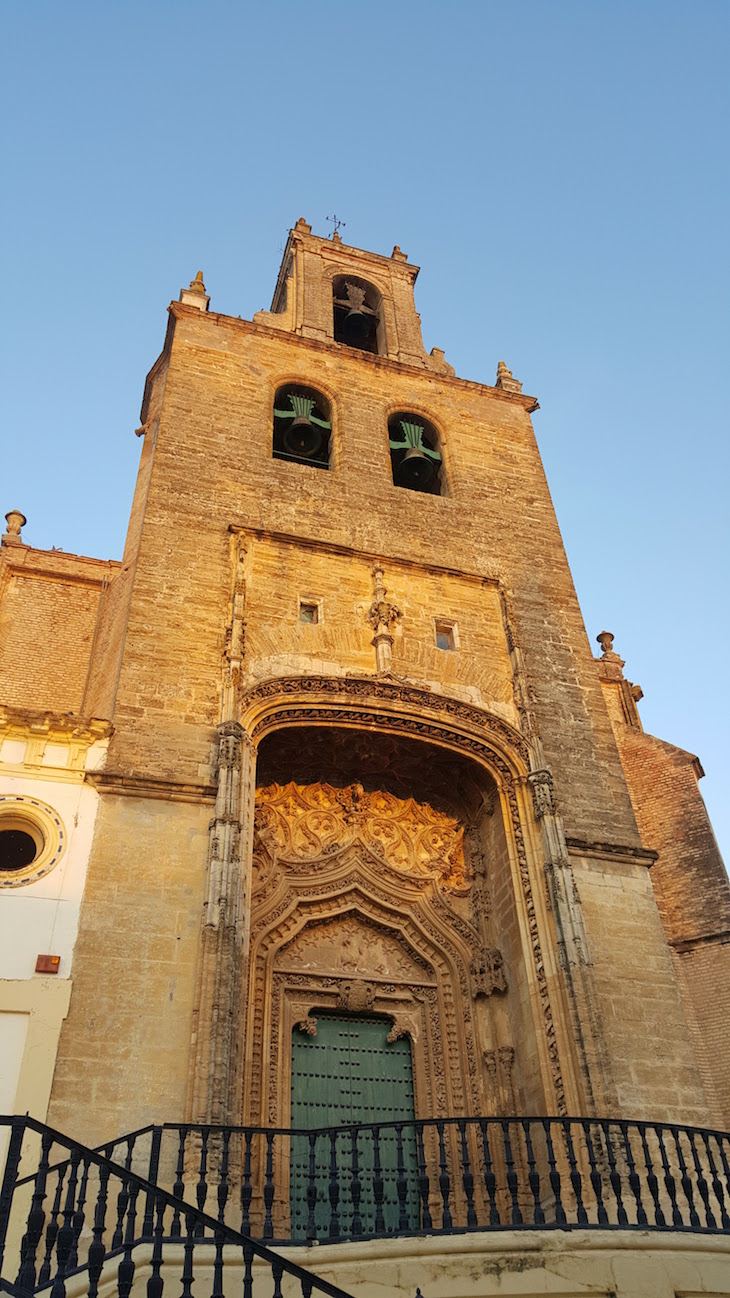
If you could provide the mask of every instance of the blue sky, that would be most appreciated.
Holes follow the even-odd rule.
[[[728,308],[728,159],[730,8],[726,3],[616,2],[456,3],[226,3],[5,1],[0,7],[4,59],[3,240],[3,465],[0,513],[17,506],[29,517],[24,538],[33,545],[112,557],[121,555],[139,448],[134,436],[145,374],[162,346],[168,303],[201,267],[214,309],[246,317],[269,303],[287,230],[301,214],[322,234],[333,210],[345,220],[344,241],[388,254],[396,241],[422,269],[416,290],[426,346],[441,346],[460,376],[490,382],[502,358],[542,404],[535,425],[590,638],[611,629],[629,677],[644,687],[644,728],[700,755],[708,775],[701,785],[727,859],[730,842],[730,752],[725,679],[728,651]]]

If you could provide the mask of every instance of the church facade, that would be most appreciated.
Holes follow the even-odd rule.
[[[675,1124],[725,1133],[730,1127],[730,889],[697,786],[699,760],[642,730],[633,687],[606,631],[595,658],[584,628],[531,424],[537,405],[501,361],[493,387],[458,378],[440,350],[424,351],[413,293],[418,271],[398,248],[382,257],[315,236],[303,219],[291,230],[271,308],[248,321],[214,313],[200,274],[170,307],[166,343],[144,387],[139,474],[122,563],[33,550],[22,539],[23,515],[11,511],[0,555],[0,848],[0,903],[7,928],[0,994],[6,1104],[95,1149],[147,1124],[278,1130],[398,1122],[555,1117]],[[402,1192],[400,1236],[423,1242],[423,1218]],[[328,1273],[358,1294],[369,1281],[344,1254]],[[279,1157],[294,1231],[295,1152]],[[440,1282],[430,1260],[422,1282]]]

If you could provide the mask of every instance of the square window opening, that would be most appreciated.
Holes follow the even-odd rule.
[[[320,619],[319,603],[312,601],[300,601],[299,606],[299,620],[304,623],[312,625],[319,623]]]
[[[454,625],[444,622],[435,622],[435,636],[437,648],[446,651],[454,651],[456,646]]]

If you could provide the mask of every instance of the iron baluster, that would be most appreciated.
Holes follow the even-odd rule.
[[[712,1151],[711,1142],[711,1138],[709,1134],[703,1133],[703,1138],[707,1153],[712,1181],[713,1190],[720,1209],[721,1224],[723,1229],[730,1229],[730,1219],[725,1207],[725,1197],[715,1161]],[[727,1187],[730,1189],[730,1182]]]
[[[545,1223],[545,1219],[540,1200],[540,1181],[535,1159],[531,1135],[529,1119],[522,1119],[528,1163],[528,1181],[533,1197],[533,1225],[541,1225]]]
[[[129,1298],[134,1278],[135,1266],[133,1251],[134,1247],[137,1242],[135,1230],[136,1220],[136,1204],[139,1193],[139,1186],[133,1181],[128,1191],[128,1207],[124,1243],[124,1252],[118,1268],[117,1277],[119,1298]]]
[[[570,1169],[570,1178],[576,1201],[578,1223],[582,1225],[590,1224],[584,1205],[582,1195],[582,1179],[578,1167],[570,1127],[569,1119],[564,1119],[562,1123]]]
[[[610,1123],[607,1119],[601,1124],[605,1133],[606,1147],[609,1163],[609,1176],[617,1207],[617,1221],[619,1225],[628,1225],[628,1217],[623,1204],[621,1178],[616,1164],[610,1130]]]
[[[444,1120],[436,1120],[439,1144],[439,1185],[442,1203],[442,1229],[451,1230],[453,1223],[450,1207],[450,1180],[446,1155],[444,1133]]]
[[[229,1148],[231,1133],[230,1128],[223,1131],[220,1175],[217,1192],[218,1212],[218,1221],[225,1222],[225,1213],[229,1192],[228,1174],[229,1162]]]
[[[403,1232],[408,1231],[409,1221],[407,1206],[408,1185],[405,1174],[405,1167],[403,1147],[403,1123],[396,1123],[397,1160],[397,1178],[396,1185],[399,1208],[398,1221],[398,1231]]]
[[[38,1275],[37,1287],[44,1287],[50,1279],[51,1271],[51,1261],[59,1228],[59,1223],[61,1212],[61,1202],[66,1173],[68,1169],[68,1163],[64,1163],[57,1173],[57,1184],[50,1219],[46,1231],[46,1244],[44,1260]]]
[[[462,1182],[467,1202],[467,1228],[473,1228],[479,1225],[474,1203],[474,1180],[469,1156],[466,1129],[466,1120],[460,1119],[458,1124],[461,1138],[462,1173]]]
[[[310,1131],[309,1139],[308,1176],[306,1198],[308,1212],[307,1225],[307,1242],[312,1243],[316,1236],[316,1208],[317,1196],[316,1173],[316,1133]]]
[[[362,1220],[360,1215],[361,1185],[359,1172],[358,1129],[353,1126],[351,1133],[351,1172],[350,1189],[352,1208],[351,1235],[356,1237],[362,1234]]]
[[[645,1122],[638,1125],[647,1176],[646,1180],[654,1205],[655,1226],[663,1228],[667,1224],[660,1203],[658,1188],[658,1180],[655,1173],[648,1145]]]
[[[4,1254],[5,1243],[12,1207],[13,1195],[17,1179],[22,1147],[25,1131],[25,1124],[23,1120],[11,1119],[10,1137],[0,1191],[0,1273]]]
[[[688,1174],[679,1136],[679,1131],[675,1125],[670,1128],[677,1151],[680,1170],[680,1180],[689,1208],[691,1228],[699,1228],[700,1222],[694,1203],[694,1199],[692,1185]]]
[[[66,1191],[63,1219],[56,1240],[56,1273],[51,1290],[51,1298],[66,1298],[65,1277],[68,1271],[73,1240],[73,1231],[72,1222],[75,1204],[75,1199],[80,1151],[73,1147],[69,1163],[69,1179]]]
[[[380,1157],[379,1134],[377,1126],[372,1128],[373,1143],[373,1190],[375,1206],[375,1235],[383,1234],[385,1229],[383,1209],[384,1187]]]
[[[329,1136],[330,1144],[330,1153],[329,1198],[330,1208],[329,1239],[338,1239],[340,1235],[340,1226],[338,1209],[339,1203],[339,1181],[337,1151],[337,1131],[331,1131]]]
[[[223,1281],[223,1253],[224,1233],[220,1230],[216,1230],[215,1235],[214,1281],[211,1298],[224,1298]]]
[[[150,1157],[147,1179],[153,1185],[157,1184],[159,1172],[159,1162],[161,1146],[162,1128],[156,1125],[152,1130]],[[146,1197],[145,1214],[143,1224],[143,1235],[150,1238],[153,1232],[154,1218],[154,1197],[149,1191]]]
[[[107,1190],[110,1173],[109,1168],[102,1164],[99,1170],[99,1181],[92,1233],[92,1242],[88,1250],[87,1263],[90,1280],[89,1293],[89,1298],[96,1298],[99,1280],[105,1258],[104,1233],[106,1221],[107,1203]]]
[[[302,1298],[310,1298],[312,1292],[313,1284],[311,1277],[301,1277],[301,1282]]]
[[[421,1207],[421,1229],[428,1232],[432,1227],[432,1221],[429,1204],[430,1180],[428,1175],[423,1135],[423,1124],[419,1122],[416,1127],[417,1139],[418,1184]]]
[[[84,1224],[84,1210],[86,1199],[90,1166],[88,1158],[83,1160],[83,1168],[78,1196],[72,1220],[73,1237],[69,1262],[69,1269],[75,1268],[78,1262],[78,1244]]]
[[[115,1248],[122,1246],[124,1235],[123,1229],[129,1194],[127,1181],[123,1179],[121,1189],[117,1198],[117,1222],[111,1246]],[[134,1143],[134,1136],[127,1140],[127,1152],[124,1165],[125,1171],[131,1171],[132,1152]]]
[[[252,1184],[251,1180],[252,1164],[252,1131],[246,1130],[244,1137],[244,1148],[243,1175],[241,1189],[241,1203],[242,1215],[241,1234],[250,1235],[250,1207],[252,1196]]]
[[[663,1136],[663,1131],[661,1127],[656,1128],[663,1170],[664,1182],[672,1208],[672,1221],[674,1226],[683,1226],[684,1222],[677,1201],[675,1180],[671,1173]]]
[[[196,1189],[196,1199],[200,1212],[204,1212],[208,1192],[207,1177],[207,1163],[209,1132],[209,1128],[203,1127],[202,1132],[200,1150],[199,1173]],[[199,1222],[196,1227],[196,1233],[201,1236],[205,1234],[203,1225]]]
[[[164,1283],[161,1273],[163,1261],[163,1243],[164,1229],[165,1201],[160,1197],[157,1202],[156,1213],[153,1236],[153,1249],[151,1259],[151,1274],[147,1283],[147,1293],[146,1298],[162,1298]]]
[[[585,1137],[590,1169],[590,1179],[597,1207],[597,1219],[599,1225],[606,1225],[609,1221],[603,1200],[602,1189],[602,1179],[598,1168],[590,1130],[590,1120],[583,1120],[582,1125]]]
[[[637,1171],[629,1134],[629,1124],[622,1120],[619,1124],[622,1133],[627,1162],[629,1170],[628,1182],[636,1204],[636,1224],[640,1226],[648,1226],[648,1220],[641,1197],[641,1182]]]
[[[709,1193],[709,1187],[702,1168],[695,1142],[694,1133],[689,1132],[688,1136],[696,1175],[696,1183],[705,1207],[706,1226],[710,1229],[716,1229],[717,1225],[714,1215],[710,1206]]]
[[[722,1161],[725,1178],[725,1187],[730,1195],[730,1164],[726,1152],[725,1146],[727,1142],[730,1149],[730,1142],[726,1136],[716,1133],[716,1137],[721,1161]]]
[[[512,1225],[517,1226],[523,1224],[523,1219],[518,1200],[518,1179],[515,1169],[509,1132],[509,1121],[503,1118],[500,1123],[502,1133],[506,1167],[506,1174],[507,1186],[510,1193],[512,1204],[512,1211],[511,1215]]]
[[[487,1120],[483,1118],[478,1121],[481,1129],[485,1172],[485,1186],[489,1202],[489,1226],[499,1226],[501,1222],[496,1200],[496,1180],[490,1150]]]
[[[252,1265],[254,1253],[253,1249],[249,1242],[243,1245],[244,1270],[243,1287],[243,1298],[253,1298],[253,1280]]]
[[[185,1212],[185,1225],[186,1231],[185,1236],[183,1266],[181,1278],[182,1283],[181,1298],[192,1298],[192,1286],[194,1278],[193,1263],[193,1257],[195,1242],[195,1219],[193,1213]]]
[[[16,1282],[19,1288],[34,1289],[36,1279],[35,1268],[36,1255],[45,1222],[43,1206],[46,1196],[46,1185],[49,1166],[49,1152],[54,1139],[48,1132],[44,1132],[41,1144],[41,1156],[37,1173],[35,1178],[33,1194],[24,1237],[21,1246],[21,1260]]]
[[[178,1150],[175,1182],[173,1188],[173,1195],[178,1200],[183,1200],[185,1189],[184,1183],[185,1149],[187,1131],[186,1127],[180,1127],[178,1137]],[[181,1214],[179,1209],[176,1205],[173,1216],[170,1232],[172,1238],[179,1238],[181,1234]]]
[[[272,1263],[272,1274],[274,1281],[274,1285],[273,1298],[282,1298],[282,1294],[281,1281],[283,1273],[283,1265],[280,1259],[276,1258]]]
[[[265,1214],[263,1239],[273,1239],[273,1228],[272,1207],[274,1198],[273,1151],[274,1133],[266,1132],[266,1152],[264,1198]]]
[[[560,1226],[568,1223],[561,1196],[561,1177],[557,1167],[551,1132],[551,1120],[546,1118],[542,1120],[545,1133],[548,1157],[549,1171],[549,1179],[554,1198],[555,1218],[555,1225]]]

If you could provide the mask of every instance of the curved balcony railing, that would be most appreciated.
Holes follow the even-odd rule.
[[[191,1209],[250,1239],[271,1245],[475,1231],[589,1228],[730,1233],[730,1134],[672,1124],[589,1118],[504,1117],[432,1119],[302,1130],[163,1124],[132,1133],[96,1152],[123,1173],[164,1190],[169,1197],[163,1237],[183,1240],[186,1214]],[[45,1165],[21,1166],[17,1188],[45,1208],[44,1240],[52,1240],[67,1202],[76,1213],[80,1195],[87,1202],[100,1192],[89,1166],[82,1196],[80,1162],[71,1189],[72,1158],[53,1144],[45,1151]],[[149,1193],[134,1228],[139,1239],[152,1239],[156,1227]],[[122,1201],[113,1238],[119,1246],[128,1227],[128,1209]],[[198,1240],[215,1238],[210,1225],[196,1226]]]

